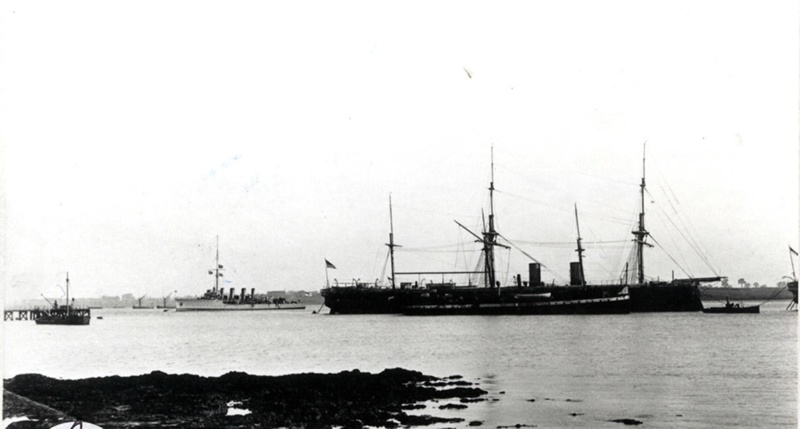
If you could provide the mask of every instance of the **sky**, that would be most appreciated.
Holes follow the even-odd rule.
[[[527,272],[528,254],[545,265],[544,281],[565,282],[575,255],[577,206],[589,282],[615,282],[624,268],[637,216],[644,155],[646,182],[646,226],[659,245],[645,251],[646,275],[650,278],[722,276],[773,285],[792,272],[787,246],[800,250],[798,94],[799,58],[797,2],[641,1],[434,2],[90,1],[10,1],[3,2],[0,29],[0,141],[2,145],[4,299],[9,302],[42,296],[59,298],[68,271],[72,296],[200,294],[212,285],[216,236],[228,286],[273,290],[320,290],[327,282],[385,279],[390,194],[398,271],[474,269],[479,245],[454,220],[479,234],[489,210],[488,186],[494,174],[494,209],[498,230],[514,249],[498,251],[500,279]],[[326,272],[325,259],[337,267]]]

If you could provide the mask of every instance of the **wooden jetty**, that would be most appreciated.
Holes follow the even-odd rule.
[[[19,309],[4,309],[4,321],[13,321],[30,320],[34,321],[44,316],[59,315],[67,316],[67,308],[63,306],[57,309],[50,307],[39,307]],[[86,308],[70,308],[69,314],[81,316],[90,316],[90,309]]]

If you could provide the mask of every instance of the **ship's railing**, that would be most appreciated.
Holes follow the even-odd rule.
[[[325,287],[346,287],[369,288],[379,288],[386,287],[386,285],[382,285],[380,281],[370,282],[365,282],[355,279],[353,281],[347,282],[348,281],[341,282],[334,278],[332,285]]]

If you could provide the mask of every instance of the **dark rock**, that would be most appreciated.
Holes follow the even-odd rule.
[[[469,424],[469,426],[480,426],[484,423],[481,421],[470,421]]]
[[[609,422],[624,423],[622,424],[629,425],[639,425],[644,423],[642,422],[634,419],[625,418],[621,419],[609,420]]]
[[[569,413],[569,415],[574,417],[577,416],[584,415],[584,413],[580,413],[574,412],[573,413]]]
[[[529,402],[536,402],[536,399],[532,398],[527,400]]]
[[[400,409],[407,410],[412,410],[423,409],[427,408],[425,404],[421,404],[416,403],[412,404],[403,404]]]
[[[486,401],[486,398],[481,398],[461,398],[460,401],[462,403],[474,403]]]
[[[4,381],[4,405],[8,403],[6,392],[16,395],[19,414],[9,414],[4,406],[4,416],[21,415],[41,419],[49,412],[49,423],[55,423],[55,416],[79,416],[105,427],[134,426],[143,427],[224,427],[229,428],[262,427],[303,427],[312,428],[338,426],[353,428],[367,426],[388,426],[387,421],[394,418],[398,425],[424,425],[436,423],[461,423],[464,419],[444,419],[432,416],[408,416],[403,410],[406,405],[429,401],[479,398],[487,393],[481,389],[461,386],[436,388],[424,385],[441,380],[418,372],[395,368],[372,374],[355,370],[332,374],[297,374],[275,377],[250,375],[242,372],[232,372],[219,377],[204,377],[186,374],[168,374],[158,371],[143,375],[127,377],[112,376],[73,380],[59,380],[35,374],[23,374]],[[241,401],[240,407],[252,411],[249,415],[226,417],[227,401]],[[40,421],[38,427],[52,427]]]
[[[401,424],[407,426],[419,426],[443,423],[459,423],[465,420],[461,418],[446,418],[436,417],[428,415],[423,415],[419,416],[415,415],[406,415],[403,419],[399,419]]]
[[[440,409],[466,409],[467,407],[466,405],[460,404],[445,404],[438,407]]]
[[[44,426],[41,422],[37,422],[28,420],[26,421],[22,421],[14,422],[4,427],[7,429],[38,429]],[[43,427],[49,427],[48,425]]]

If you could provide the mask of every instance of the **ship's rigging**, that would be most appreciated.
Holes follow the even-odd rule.
[[[588,229],[593,240],[585,240],[581,234],[576,203],[573,208],[578,236],[577,241],[536,241],[511,239],[498,232],[494,208],[494,193],[517,197],[512,193],[496,190],[494,182],[494,158],[492,153],[491,172],[488,197],[488,216],[482,214],[477,223],[478,228],[471,229],[456,220],[459,231],[467,233],[470,240],[481,244],[479,249],[469,250],[464,241],[458,243],[432,246],[400,246],[394,242],[393,217],[391,194],[389,200],[390,228],[388,250],[381,274],[376,283],[381,285],[384,278],[392,288],[398,287],[397,276],[417,275],[417,282],[426,279],[445,282],[445,276],[449,276],[448,281],[454,276],[466,276],[466,285],[482,284],[487,287],[495,287],[506,282],[511,264],[511,254],[498,253],[497,247],[509,250],[514,249],[531,261],[537,263],[557,281],[563,284],[573,283],[542,261],[542,257],[533,257],[530,248],[573,248],[578,254],[578,284],[644,284],[653,279],[645,275],[645,247],[657,247],[689,278],[695,277],[685,268],[687,264],[685,258],[681,261],[675,256],[646,228],[645,211],[648,200],[655,204],[656,198],[647,190],[646,175],[646,157],[642,156],[642,173],[637,204],[635,228],[632,232],[634,240],[613,240],[597,239],[589,224]],[[658,210],[658,220],[665,219],[717,277],[717,272],[710,263],[698,241],[694,238],[677,212],[677,199],[665,191],[673,216],[669,215],[661,205],[653,204]],[[451,266],[446,271],[396,271],[395,257],[398,252],[408,256],[414,254],[440,266]],[[597,250],[590,259],[593,274],[600,268],[608,274],[608,279],[603,281],[590,280],[586,270],[586,260],[584,253],[588,246]],[[606,249],[627,248],[626,244],[633,244],[626,263],[612,262],[613,256],[607,253]],[[597,215],[590,212],[581,212],[581,217],[600,218],[607,222],[620,223],[621,217]],[[449,262],[435,256],[451,253],[455,258]],[[467,255],[479,253],[481,257],[477,260]],[[406,258],[402,258],[401,266],[406,264]],[[474,229],[481,229],[477,234]],[[389,267],[390,274],[385,274]]]

